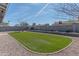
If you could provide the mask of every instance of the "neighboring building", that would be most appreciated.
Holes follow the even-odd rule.
[[[41,30],[45,31],[49,30],[50,25],[48,24],[40,25],[42,24],[40,24],[33,27],[35,28],[33,29],[37,30]]]
[[[7,7],[7,3],[0,3],[0,23],[1,23],[4,17]]]
[[[63,23],[59,22],[54,24],[52,26],[53,31],[57,31],[66,32],[79,32],[79,20],[75,20],[77,21],[67,22],[61,22]]]
[[[9,27],[7,23],[3,23],[3,19],[5,15],[8,3],[0,3],[0,31],[6,31],[8,29],[9,31],[10,27],[10,25]]]

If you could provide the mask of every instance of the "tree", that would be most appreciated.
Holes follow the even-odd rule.
[[[20,25],[22,31],[27,30],[29,28],[29,24],[26,22],[22,22],[18,25]]]
[[[63,3],[65,4],[60,4],[60,7],[56,8],[53,9],[57,11],[59,12],[62,12],[70,16],[72,16],[78,19],[79,21],[79,4],[73,3]],[[75,21],[73,24],[73,32],[77,31],[76,30]]]
[[[33,23],[31,27],[31,30],[34,30],[36,26],[36,23]]]
[[[36,25],[36,23],[33,23],[32,26],[35,27]]]
[[[59,4],[61,5],[57,8],[54,8],[56,11],[65,13],[65,14],[76,17],[79,17],[79,4],[71,3],[66,3],[62,4]]]

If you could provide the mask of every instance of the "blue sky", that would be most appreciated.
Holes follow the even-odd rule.
[[[47,23],[52,24],[57,21],[62,20],[63,21],[67,20],[72,19],[72,17],[63,13],[59,12],[58,13],[55,9],[54,11],[54,8],[57,8],[61,6],[60,4],[51,4],[41,3],[43,4],[39,3],[34,4],[36,3],[25,3],[27,4],[21,3],[11,3],[13,4],[8,4],[8,8],[7,9],[6,14],[3,21],[6,22],[10,21],[9,22],[9,24],[12,25],[18,24],[20,22],[24,22],[22,21],[29,23],[30,24],[34,23],[39,24],[46,24]]]

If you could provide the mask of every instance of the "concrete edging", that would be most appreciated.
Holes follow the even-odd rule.
[[[28,48],[21,43],[13,37],[12,36],[8,34],[8,35],[18,43],[20,44],[18,45],[20,45],[27,50],[32,53],[41,54],[41,55],[50,54],[54,54],[62,51],[67,48],[71,45],[72,45],[73,41],[71,38],[72,42],[65,47],[57,51],[49,53],[42,53],[33,51]]]

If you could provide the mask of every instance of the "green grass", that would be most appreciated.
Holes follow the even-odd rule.
[[[47,53],[54,52],[66,47],[68,45],[73,41],[69,38],[64,36],[52,34],[48,35],[49,34],[45,34],[30,32],[11,32],[13,33],[8,33],[12,36],[26,47],[31,50],[37,52],[43,53]]]

